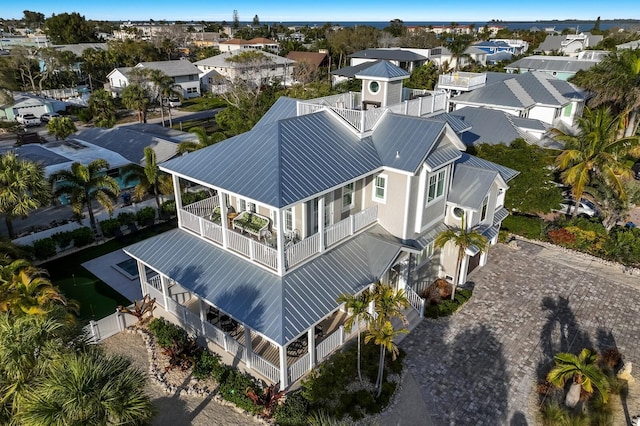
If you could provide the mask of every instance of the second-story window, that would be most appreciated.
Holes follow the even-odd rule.
[[[443,195],[444,191],[444,186],[446,175],[446,170],[442,170],[437,173],[429,176],[429,183],[427,189],[427,204],[439,198]]]
[[[487,216],[488,206],[488,194],[484,199],[482,204],[481,215],[481,219],[479,220],[483,221],[485,220]]]
[[[386,201],[387,177],[386,175],[381,175],[376,176],[374,181],[373,192],[373,198],[375,201],[384,202]]]
[[[342,188],[342,210],[345,211],[352,209],[354,206],[354,183],[349,183]]]
[[[289,209],[284,210],[284,232],[291,231],[293,230],[293,212],[292,208],[287,208]]]
[[[419,266],[427,260],[431,258],[433,256],[434,250],[434,242],[430,242],[417,256],[416,254],[416,259],[415,264]]]

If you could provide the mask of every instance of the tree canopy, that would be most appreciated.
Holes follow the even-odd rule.
[[[76,12],[71,13],[64,13],[57,15],[54,14],[45,21],[45,32],[54,44],[76,44],[80,43],[93,42],[98,40],[95,26],[86,20],[85,17]]]

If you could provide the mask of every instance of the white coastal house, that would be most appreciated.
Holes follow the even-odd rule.
[[[141,62],[134,67],[121,67],[113,69],[107,76],[108,82],[105,89],[111,92],[114,97],[120,96],[125,87],[130,84],[129,77],[131,70],[135,68],[152,69],[157,69],[173,79],[175,85],[181,88],[183,97],[187,99],[200,96],[200,88],[199,71],[197,67],[193,64],[186,60],[171,60],[169,61]]]
[[[448,226],[460,227],[463,214],[468,227],[483,233],[494,245],[502,221],[508,214],[504,207],[505,191],[517,171],[468,155],[458,135],[469,127],[461,120],[445,113],[446,93],[408,90],[401,86],[408,73],[382,60],[355,76],[362,81],[362,93],[348,93],[305,101],[281,97],[251,131],[162,164],[161,169],[173,176],[179,228],[124,248],[137,262],[143,294],[150,294],[187,329],[218,345],[255,374],[286,389],[358,332],[357,326],[348,334],[342,325],[347,314],[336,298],[343,293],[357,294],[379,280],[406,291],[413,308],[419,313],[425,304],[417,294],[437,276],[452,280],[456,273],[456,247],[434,250],[434,238]],[[468,272],[485,263],[488,255],[471,246],[465,253],[459,281],[465,283]],[[187,182],[209,190],[210,198],[183,206],[180,189]]]

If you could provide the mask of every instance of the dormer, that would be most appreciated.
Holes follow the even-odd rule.
[[[401,103],[403,99],[402,81],[411,76],[408,72],[386,61],[378,61],[377,63],[355,74],[355,78],[362,80],[362,109],[365,110],[373,108],[384,107]]]

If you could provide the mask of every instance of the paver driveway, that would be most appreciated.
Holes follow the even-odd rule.
[[[562,351],[578,353],[584,346],[599,350],[616,345],[637,370],[640,360],[640,278],[623,277],[594,263],[557,250],[551,251],[534,244],[522,242],[518,251],[502,244],[491,248],[489,263],[470,277],[475,286],[473,298],[460,312],[445,320],[425,320],[403,340],[400,346],[407,351],[407,363],[421,390],[435,425],[535,425],[535,400],[534,387],[539,371],[551,362],[553,354]]]

